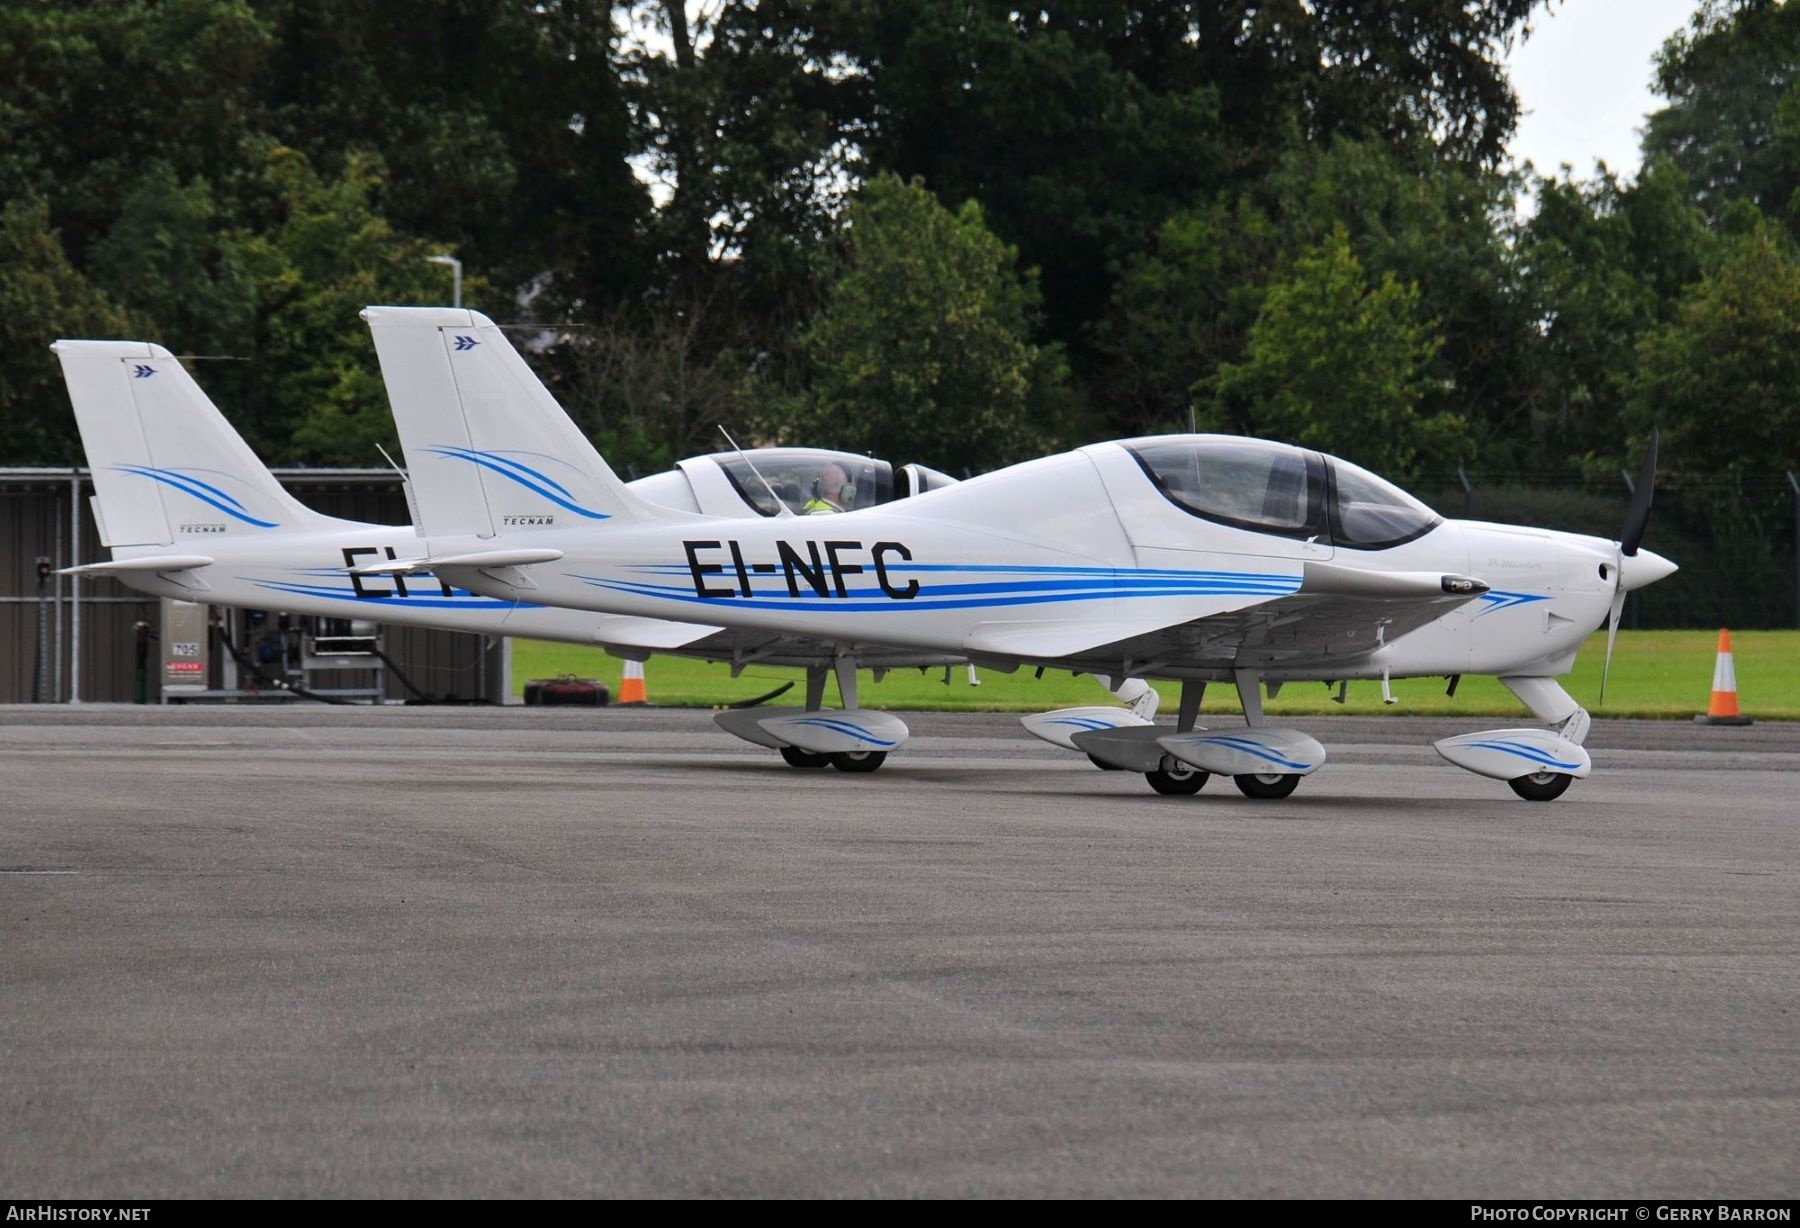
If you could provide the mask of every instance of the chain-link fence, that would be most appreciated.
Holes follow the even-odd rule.
[[[1800,488],[1791,474],[1767,478],[1687,474],[1659,478],[1644,545],[1680,565],[1677,575],[1633,594],[1627,603],[1624,625],[1648,628],[1772,628],[1800,626],[1800,554],[1796,548],[1796,529],[1800,519]],[[1429,474],[1412,485],[1415,493],[1444,515],[1589,533],[1612,541],[1620,535],[1629,497],[1628,474],[1550,482],[1540,474],[1469,473]]]

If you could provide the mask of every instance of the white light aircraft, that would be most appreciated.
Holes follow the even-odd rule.
[[[893,648],[960,655],[994,668],[1057,667],[1117,680],[1139,675],[1181,683],[1180,713],[1173,729],[1109,709],[1069,709],[1026,718],[1031,731],[1112,767],[1142,772],[1159,793],[1193,794],[1214,774],[1228,775],[1251,798],[1283,798],[1327,759],[1316,738],[1265,721],[1262,696],[1291,681],[1379,680],[1412,676],[1495,675],[1546,727],[1507,728],[1443,739],[1435,748],[1457,767],[1507,782],[1524,799],[1551,800],[1589,772],[1588,715],[1559,684],[1588,633],[1617,617],[1626,593],[1673,573],[1675,564],[1641,548],[1654,474],[1653,445],[1619,540],[1442,518],[1401,490],[1353,464],[1300,448],[1247,438],[1189,435],[1105,442],[1005,469],[921,497],[832,516],[729,520],[655,506],[630,491],[568,422],[496,326],[467,310],[371,308],[367,310],[423,520],[417,555],[353,569],[367,575],[426,571],[499,599],[814,637],[834,645],[844,711],[822,712],[816,692],[802,711],[722,713],[719,724],[747,740],[876,765],[909,736],[899,717],[857,707],[855,662]],[[569,512],[549,517],[519,509],[519,487],[496,467],[545,454],[566,460]],[[1216,732],[1197,725],[1201,697],[1212,681],[1235,685],[1247,728]]]
[[[357,563],[416,555],[419,537],[414,525],[393,526],[338,519],[317,513],[288,494],[177,360],[161,346],[142,342],[65,340],[55,343],[96,487],[93,512],[111,561],[66,569],[70,572],[113,576],[145,592],[192,601],[495,635],[517,635],[601,646],[631,660],[660,652],[747,664],[753,661],[806,667],[813,690],[821,692],[835,659],[834,647],[803,636],[604,614],[478,594],[423,573],[389,579],[354,572]],[[846,475],[856,500],[867,506],[956,481],[921,465],[894,468],[877,459],[822,449],[787,448],[696,457],[630,485],[641,497],[671,508],[729,518],[753,518],[803,506],[820,474],[834,466]],[[494,459],[494,472],[538,498],[537,516],[554,516],[571,506],[554,457],[539,457],[531,464]],[[875,669],[961,664],[958,655],[895,649],[871,655],[862,663]],[[787,756],[800,766],[822,766],[824,758],[795,750]]]

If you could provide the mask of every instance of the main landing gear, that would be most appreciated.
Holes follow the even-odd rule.
[[[807,668],[805,708],[740,708],[715,714],[715,723],[737,737],[777,751],[788,765],[801,769],[819,769],[829,766],[846,773],[866,774],[881,768],[889,752],[901,746],[910,734],[904,722],[889,713],[858,710],[855,661],[851,653],[840,649],[832,666],[811,666]],[[841,710],[826,710],[823,705],[826,681],[834,667],[844,705]]]
[[[1507,784],[1523,800],[1545,802],[1555,800],[1565,792],[1573,781],[1574,777],[1566,773],[1545,771],[1510,779]]]
[[[1243,796],[1258,800],[1276,800],[1292,795],[1300,778],[1324,763],[1325,749],[1313,738],[1296,730],[1263,726],[1259,676],[1254,671],[1240,671],[1236,681],[1249,728],[1241,731],[1209,731],[1196,724],[1206,683],[1198,680],[1183,681],[1177,725],[1173,731],[1127,712],[1096,708],[1066,709],[1025,718],[1025,728],[1045,740],[1085,753],[1099,768],[1140,772],[1157,794],[1177,796],[1197,794],[1212,775],[1230,776]]]

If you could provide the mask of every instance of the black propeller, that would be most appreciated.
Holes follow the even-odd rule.
[[[1600,691],[1599,703],[1603,703],[1617,631],[1625,597],[1623,558],[1633,557],[1638,553],[1648,521],[1653,499],[1659,432],[1654,430],[1628,508],[1619,544],[1619,555],[1615,558],[1614,573],[1615,588],[1608,624],[1607,646]]]
[[[1652,503],[1659,436],[1659,432],[1653,431],[1627,513],[1620,541],[1622,555],[1629,557],[1637,555],[1646,528]]]

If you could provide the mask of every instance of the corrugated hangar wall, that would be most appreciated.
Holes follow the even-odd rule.
[[[50,570],[106,559],[88,504],[93,491],[85,470],[0,470],[0,703],[30,703],[41,693],[49,701],[133,702],[137,688],[137,622],[159,623],[161,602],[109,578],[49,576],[40,593],[38,559],[47,559]],[[483,636],[384,625],[382,645],[387,656],[418,689],[433,698],[476,696],[478,678],[484,682],[487,700],[502,702],[505,683],[500,651],[485,647]],[[404,524],[410,518],[396,477],[389,471],[280,472],[283,483],[299,500],[328,515],[375,523]],[[385,691],[390,698],[411,697],[400,677],[385,669]],[[158,702],[152,661],[149,702]]]

